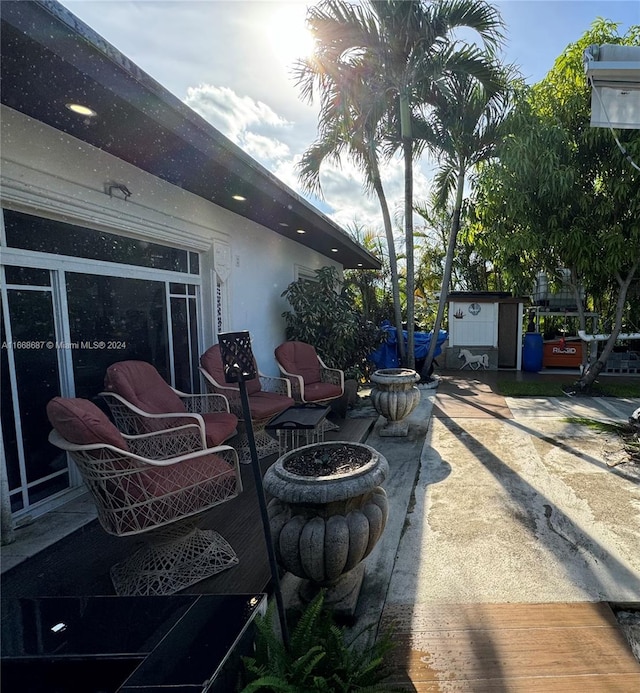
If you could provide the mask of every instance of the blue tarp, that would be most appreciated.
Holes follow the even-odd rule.
[[[380,347],[370,355],[370,359],[378,369],[387,368],[395,368],[400,366],[397,350],[397,330],[388,320],[382,323],[381,327],[387,334],[387,341],[379,346]],[[432,334],[432,332],[427,333],[415,331],[414,336],[414,356],[416,360],[425,359],[428,353]],[[436,357],[442,353],[442,345],[449,335],[445,330],[440,330],[438,336],[436,348],[434,356]],[[407,331],[403,330],[405,349],[407,345]]]

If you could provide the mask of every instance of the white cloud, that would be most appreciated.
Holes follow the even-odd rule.
[[[233,141],[239,144],[242,135],[251,127],[283,128],[290,125],[287,121],[279,116],[267,105],[248,96],[239,96],[232,88],[203,84],[197,87],[188,87],[185,103],[201,115]]]
[[[278,162],[291,156],[291,152],[287,144],[273,138],[247,131],[241,137],[239,143],[246,152],[259,161],[266,165],[270,162]]]

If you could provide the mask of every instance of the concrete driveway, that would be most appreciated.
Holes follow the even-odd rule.
[[[424,390],[417,425],[429,420],[413,496],[409,502],[385,598],[385,610],[402,605],[457,603],[589,601],[640,602],[640,465],[629,463],[607,466],[616,453],[615,437],[565,420],[568,416],[623,421],[640,405],[638,400],[595,398],[504,398],[494,394],[490,386],[472,377],[444,379],[436,395]]]

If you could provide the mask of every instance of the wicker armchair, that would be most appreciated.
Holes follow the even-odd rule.
[[[257,451],[260,458],[278,452],[278,442],[266,432],[265,426],[272,418],[295,403],[290,394],[289,381],[284,378],[267,376],[259,372],[256,364],[257,378],[246,382],[247,393]],[[238,416],[240,423],[238,439],[233,441],[235,447],[238,451],[241,462],[249,463],[251,461],[246,429],[244,424],[242,407],[238,385],[225,383],[223,362],[220,353],[220,347],[216,344],[209,348],[200,358],[200,370],[210,392],[225,396],[229,403],[231,412]]]
[[[215,531],[198,529],[199,516],[205,511],[238,495],[242,489],[236,451],[228,445],[202,449],[200,429],[192,424],[158,432],[132,436],[121,434],[101,410],[88,400],[56,397],[47,404],[47,413],[54,430],[48,436],[52,444],[68,452],[78,468],[95,503],[100,523],[106,532],[118,536],[143,534],[148,544],[122,562],[111,567],[111,578],[117,595],[169,595],[239,563],[234,550],[222,536]]]
[[[203,447],[214,447],[222,444],[237,433],[238,417],[229,411],[229,404],[225,396],[214,394],[187,394],[174,389],[165,381],[151,364],[141,361],[123,361],[112,364],[107,370],[105,378],[105,391],[100,394],[108,404],[117,427],[124,433],[132,435],[173,428],[191,423],[199,426]]]
[[[344,392],[344,374],[342,370],[328,368],[321,359],[312,345],[297,341],[288,341],[278,346],[275,350],[275,358],[281,372],[290,382],[292,395],[296,402],[303,404],[310,403],[318,404],[327,403],[342,396]]]

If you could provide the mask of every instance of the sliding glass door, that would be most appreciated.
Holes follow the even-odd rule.
[[[198,318],[200,294],[199,260],[196,253],[122,238],[101,232],[94,247],[88,242],[91,230],[16,213],[5,212],[5,244],[2,249],[2,350],[0,355],[2,439],[12,512],[19,515],[35,509],[39,512],[60,503],[71,490],[78,489],[81,481],[62,453],[47,442],[50,426],[46,416],[46,403],[57,395],[83,397],[100,403],[97,396],[103,388],[105,370],[114,362],[133,359],[150,362],[167,381],[182,391],[195,392],[199,389],[198,360],[199,353]],[[109,248],[116,248],[114,259],[109,257]],[[79,256],[66,256],[67,252],[77,252]],[[123,258],[136,264],[122,264]]]
[[[72,273],[66,273],[66,291],[69,321],[70,343],[76,396],[91,399],[102,389],[106,368],[116,361],[129,360],[138,360],[151,362],[165,379],[170,380],[169,341],[166,286],[164,282],[139,279]]]
[[[69,487],[69,478],[66,455],[49,444],[47,438],[50,427],[46,415],[46,403],[60,392],[60,368],[55,347],[56,335],[53,292],[50,271],[45,269],[5,267],[5,277],[9,332],[4,318],[2,328],[2,407],[1,411],[4,448],[12,511],[19,512]],[[3,318],[7,317],[3,309]]]

